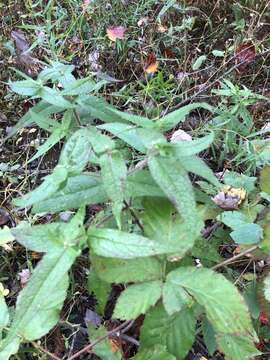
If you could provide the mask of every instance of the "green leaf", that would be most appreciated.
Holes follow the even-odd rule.
[[[147,349],[153,346],[160,345],[167,346],[168,352],[175,356],[179,360],[183,360],[192,346],[195,339],[196,325],[196,319],[193,310],[189,308],[186,308],[179,312],[171,316],[168,315],[162,306],[158,304],[147,313],[143,324],[141,328],[140,338],[141,348],[143,349]]]
[[[199,56],[193,64],[192,66],[192,70],[195,71],[199,69],[205,61],[206,61],[207,57],[206,55],[202,55],[200,56]]]
[[[29,96],[34,96],[38,93],[42,86],[42,84],[29,78],[29,79],[20,81],[10,82],[9,85],[12,91],[20,95]]]
[[[141,140],[139,135],[137,133],[137,128],[136,126],[122,123],[109,123],[107,124],[99,125],[98,128],[101,129],[108,131],[122,140],[135,149],[140,152],[145,153],[146,149]]]
[[[214,135],[215,134],[211,133],[210,134],[198,139],[189,141],[180,141],[173,143],[171,143],[171,147],[173,148],[175,154],[181,159],[182,157],[186,157],[197,154],[198,153],[204,150],[210,146],[214,139]]]
[[[211,356],[213,356],[214,352],[217,350],[217,346],[215,338],[215,333],[213,328],[211,324],[207,319],[208,318],[204,318],[202,322],[202,329],[203,339],[208,351]]]
[[[266,300],[270,302],[270,276],[267,276],[264,281],[264,295],[266,299]]]
[[[5,301],[5,300],[4,296],[0,295],[0,344],[1,342],[3,329],[6,327],[7,327],[9,320],[9,313],[7,305]]]
[[[4,228],[0,228],[0,246],[7,244],[9,242],[13,241],[15,239],[10,228],[7,226],[2,227]]]
[[[111,151],[115,148],[115,144],[114,142],[109,136],[102,134],[98,131],[97,131],[95,127],[91,127],[90,129],[89,127],[89,138],[92,146],[95,153],[100,154]]]
[[[89,228],[88,233],[89,245],[96,255],[112,258],[130,259],[135,258],[166,254],[174,254],[181,250],[177,244],[165,244],[154,241],[140,235],[128,233],[122,231],[111,229],[107,229]]]
[[[180,287],[175,286],[175,285],[168,281],[166,281],[163,287],[162,297],[163,301],[163,304],[166,311],[169,315],[173,315],[175,313],[180,311],[185,307],[188,305],[192,304],[193,301],[191,296]]]
[[[103,181],[103,185],[106,192],[108,196],[112,202],[112,211],[116,220],[119,229],[121,229],[121,215],[125,193],[127,170],[124,160],[120,152],[115,150],[115,151],[109,153],[103,154],[100,158],[101,173]]]
[[[78,130],[69,138],[64,147],[61,153],[58,165],[65,167],[68,170],[69,174],[76,175],[81,173],[87,164],[89,160],[92,153],[91,142],[90,143],[89,129],[83,128]]]
[[[55,193],[66,180],[68,175],[67,169],[61,166],[56,166],[52,174],[45,177],[43,183],[32,191],[24,195],[22,198],[16,199],[13,202],[16,206],[21,207],[25,207],[30,206],[43,200],[48,198]]]
[[[32,212],[37,213],[48,212],[53,213],[74,208],[75,209],[80,206],[93,204],[102,203],[108,200],[108,197],[106,193],[99,177],[95,174],[87,175],[81,175],[69,177],[64,187],[59,190],[51,197],[47,199],[40,201],[33,206]]]
[[[247,307],[243,299],[235,287],[222,275],[216,273],[210,269],[204,268],[181,267],[173,271],[168,274],[166,282],[171,284],[171,286],[180,287],[190,295],[201,305],[205,308],[207,317],[217,332],[227,334],[247,334],[252,333],[253,330]],[[226,294],[226,298],[224,302],[224,294]]]
[[[147,196],[148,197],[166,197],[166,196],[162,190],[156,183],[151,176],[148,170],[138,170],[129,175],[127,179],[127,195],[134,198]]]
[[[104,312],[111,290],[111,285],[101,279],[100,278],[96,272],[97,271],[91,270],[88,276],[88,291],[90,295],[92,291],[97,299],[97,303],[96,308],[98,313],[102,315],[104,314]]]
[[[204,161],[198,157],[194,155],[190,156],[184,157],[182,157],[179,159],[181,163],[187,172],[190,172],[195,174],[207,180],[212,184],[218,188],[220,188],[220,184],[216,177],[210,168],[206,165]]]
[[[52,61],[51,66],[45,68],[39,73],[38,78],[40,80],[44,82],[44,83],[50,80],[54,83],[60,83],[65,87],[74,82],[75,78],[72,74],[73,71],[75,67],[76,66],[72,65],[63,64],[59,62],[53,62]]]
[[[65,86],[65,90],[62,91],[61,94],[67,96],[73,96],[87,94],[89,93],[97,90],[107,83],[106,81],[101,81],[97,83],[89,78],[91,77],[86,77],[86,78],[75,80]]]
[[[40,146],[39,147],[37,153],[27,162],[29,163],[48,152],[52,147],[56,144],[64,137],[68,134],[69,128],[72,118],[72,114],[70,111],[66,111],[63,118],[61,126],[55,129],[45,142],[45,143]]]
[[[74,105],[63,97],[60,92],[54,89],[50,88],[46,86],[43,86],[40,90],[38,94],[38,96],[50,104],[65,108],[66,109],[70,109],[75,107],[75,105]]]
[[[222,222],[223,223],[227,226],[233,228],[231,229],[236,229],[241,226],[245,225],[250,222],[249,221],[246,215],[238,211],[224,211],[226,212],[222,212],[217,218],[217,220]]]
[[[121,259],[105,258],[95,256],[91,256],[91,263],[93,267],[98,275],[100,279],[110,283],[119,283],[138,282],[162,279],[162,263],[155,258],[151,257],[141,258],[126,260]]]
[[[173,157],[167,156],[169,157],[153,156],[155,157],[150,157],[148,163],[151,174],[153,178],[164,192],[172,203],[173,203],[185,222],[186,229],[189,229],[190,238],[189,239],[191,246],[195,239],[199,234],[202,227],[202,223],[197,212],[193,188],[187,173],[180,163],[178,159]]]
[[[266,193],[269,194],[270,194],[270,166],[266,166],[261,170],[260,177],[260,187],[261,191]]]
[[[91,352],[93,352],[101,358],[99,359],[106,360],[121,360],[122,358],[120,349],[116,349],[118,350],[113,352],[111,343],[109,338],[107,337],[103,340],[96,344]],[[106,328],[102,325],[97,329],[95,329],[90,323],[88,326],[88,330],[90,341],[93,342],[99,338],[104,336],[108,333],[107,332]]]
[[[217,341],[220,351],[226,355],[226,360],[245,360],[253,358],[254,356],[258,356],[262,353],[257,350],[255,346],[251,337],[249,336],[237,336],[230,334],[226,334],[217,336]]]
[[[15,314],[6,338],[0,344],[0,354],[7,352],[7,349],[19,338],[26,342],[32,341],[38,339],[46,334],[58,321],[60,310],[63,304],[68,286],[68,279],[67,272],[78,255],[78,251],[69,248],[55,250],[45,255],[43,259],[40,261],[25,288],[20,293],[17,299]]]
[[[224,184],[231,186],[235,188],[243,188],[248,192],[252,192],[255,188],[255,183],[257,179],[256,177],[251,177],[244,174],[238,174],[237,172],[231,171],[225,171],[224,177],[223,182],[224,180]]]
[[[135,357],[132,358],[132,360],[176,360],[176,358],[171,354],[167,351],[166,346],[161,346],[163,345],[156,344],[156,345],[150,348],[151,349],[146,349],[138,352]]]
[[[145,283],[131,285],[121,293],[117,301],[114,311],[113,316],[117,318],[125,320],[129,320],[137,318],[141,314],[145,314],[148,309],[152,306],[154,306],[161,296],[162,288],[162,281],[153,281],[151,282],[143,282]]]
[[[232,232],[230,234],[231,238],[238,244],[253,244],[257,243],[262,239],[263,235],[263,231],[262,227],[257,224],[252,224],[251,222],[250,224],[246,224],[241,226]]]
[[[151,239],[155,240],[160,243],[166,244],[170,244],[178,249],[177,257],[180,258],[192,247],[193,243],[190,237],[190,230],[185,227],[182,220],[179,215],[175,215],[175,209],[167,199],[157,198],[147,198],[143,203],[145,210],[142,218],[143,222],[145,235]]]
[[[215,57],[224,57],[225,53],[224,51],[217,50],[213,50],[212,53]]]
[[[203,103],[194,103],[184,106],[179,109],[172,112],[166,115],[160,119],[156,122],[156,126],[163,131],[168,131],[175,127],[175,126],[181,122],[184,122],[186,117],[191,111],[196,109],[201,108],[205,109],[211,112],[213,112],[213,107],[206,103],[202,102]]]

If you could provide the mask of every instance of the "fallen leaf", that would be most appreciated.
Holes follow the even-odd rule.
[[[30,276],[31,274],[29,269],[23,269],[22,271],[18,273],[18,277],[20,281],[21,287],[24,287],[30,278]]]
[[[107,35],[111,41],[115,42],[118,39],[122,40],[123,38],[124,40],[124,35],[127,29],[125,27],[121,26],[116,26],[114,27],[110,27],[106,30],[107,34]]]
[[[170,141],[173,143],[180,141],[191,141],[192,139],[192,137],[187,133],[183,130],[180,129],[176,131],[171,135]]]
[[[212,199],[218,206],[225,210],[233,210],[238,209],[238,208],[241,203],[245,198],[246,194],[246,191],[242,188],[234,188],[230,186],[224,186],[223,191],[220,192],[214,197]]]
[[[158,63],[156,59],[156,57],[154,53],[149,53],[144,63],[144,71],[148,74],[152,74],[156,72],[158,68]]]
[[[243,43],[238,46],[235,53],[236,65],[239,65],[238,70],[240,72],[241,72],[245,71],[247,67],[254,59],[256,55],[256,50],[254,44],[250,41],[248,41]]]
[[[3,209],[0,208],[0,226],[7,224],[9,222],[10,218],[9,214]]]
[[[167,32],[168,28],[165,26],[161,24],[160,23],[157,27],[157,32],[162,33],[163,33]]]

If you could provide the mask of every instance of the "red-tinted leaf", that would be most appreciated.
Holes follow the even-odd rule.
[[[107,34],[107,35],[111,41],[115,42],[118,39],[123,39],[124,37],[124,35],[127,29],[125,27],[121,26],[116,26],[114,27],[110,27],[106,30]]]
[[[152,74],[156,72],[158,67],[158,65],[155,54],[153,53],[149,53],[144,63],[144,71],[149,74]]]
[[[259,320],[261,324],[265,325],[269,325],[269,320],[267,314],[265,312],[261,312],[259,316]]]
[[[239,64],[238,70],[241,72],[243,72],[247,67],[254,59],[256,55],[256,50],[254,44],[250,41],[249,41],[241,44],[237,47],[235,56],[236,62],[236,64]]]

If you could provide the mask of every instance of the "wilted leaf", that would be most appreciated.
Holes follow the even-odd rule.
[[[144,71],[148,74],[152,74],[156,72],[158,68],[158,63],[156,59],[156,55],[153,53],[149,53],[144,63]]]
[[[113,26],[115,27],[110,27],[106,30],[107,34],[107,35],[111,41],[115,42],[118,39],[124,39],[124,35],[127,29],[125,27],[121,26]]]
[[[250,41],[248,41],[241,44],[237,47],[235,55],[236,62],[237,66],[239,63],[238,70],[241,72],[245,71],[247,67],[255,58],[256,54],[256,50],[255,45]]]

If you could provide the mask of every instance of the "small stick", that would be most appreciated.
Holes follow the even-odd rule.
[[[130,320],[128,320],[126,321],[114,329],[110,331],[108,331],[105,335],[98,338],[96,340],[89,344],[79,351],[72,356],[68,358],[68,360],[72,360],[78,357],[82,354],[92,349],[95,345],[104,340],[111,335],[112,335],[116,333],[130,324]],[[62,360],[57,358],[56,360]]]
[[[62,359],[50,352],[38,344],[34,342],[32,342],[32,345],[37,349],[46,354],[50,357],[55,360],[62,360]]]
[[[222,262],[218,264],[217,264],[210,269],[215,270],[219,268],[229,264],[242,257],[254,251],[260,247],[257,245],[255,245],[247,249],[240,253],[230,258],[225,260]]]
[[[128,203],[124,200],[124,205],[125,203],[126,208],[128,208],[135,222],[140,228],[143,232],[144,230],[143,225],[141,223],[133,209],[130,207]]]

